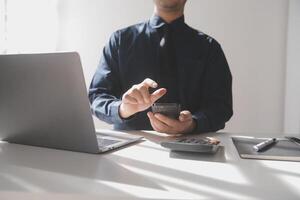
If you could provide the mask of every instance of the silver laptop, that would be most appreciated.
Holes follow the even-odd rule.
[[[90,153],[99,153],[104,152],[135,142],[139,141],[142,137],[126,134],[122,132],[105,130],[96,133],[90,109],[80,58],[77,53],[72,52],[70,53],[30,54],[6,55],[0,55],[0,139],[8,142],[29,145],[67,150]]]

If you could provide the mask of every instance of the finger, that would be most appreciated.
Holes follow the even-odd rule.
[[[161,88],[157,90],[151,94],[151,102],[153,103],[157,101],[159,99],[166,94],[167,90],[165,88]]]
[[[169,134],[169,136],[174,138],[175,137],[179,137],[183,135],[183,133],[177,133],[173,134]]]
[[[192,120],[192,113],[191,115],[190,111],[184,110],[186,111],[181,111],[180,113],[179,120],[182,122],[188,121]]]
[[[216,144],[216,145],[220,143],[220,140],[216,139],[218,138],[211,137],[207,137],[205,138],[209,139],[210,143],[212,144]]]
[[[179,121],[182,122],[187,122],[193,120],[192,115],[191,117],[187,116],[180,115],[179,117]]]
[[[151,100],[149,92],[148,87],[144,85],[140,85],[138,89],[141,94],[143,98],[144,102],[148,104],[151,103]]]
[[[153,121],[153,113],[152,112],[148,112],[147,115],[150,121],[150,123],[154,130],[158,132],[164,132],[158,128]]]
[[[162,122],[170,127],[176,128],[177,127],[180,125],[178,121],[174,119],[172,119],[164,115],[158,113],[153,115],[155,116],[155,117]]]
[[[187,110],[183,110],[185,111],[181,111],[180,114],[187,115],[191,115],[191,112]]]
[[[144,99],[142,95],[138,89],[137,88],[133,88],[131,92],[128,94],[133,98],[140,104],[144,104]]]
[[[150,112],[148,112],[147,115],[149,119],[151,125],[155,131],[160,132],[164,132],[157,127],[156,126],[153,121],[152,118],[151,114],[152,115],[154,115]]]
[[[157,88],[158,86],[158,84],[156,82],[149,78],[147,78],[141,83],[147,86],[147,90],[149,87],[153,88]]]
[[[156,118],[152,112],[148,112],[148,116],[151,120],[154,126],[158,128],[160,130],[165,133],[170,133],[172,131],[170,127],[169,127],[165,124]]]
[[[175,136],[181,135],[177,129],[173,129],[173,127],[171,127],[166,124],[155,117],[156,114],[154,114],[151,112],[149,112],[149,116],[150,115],[153,126],[154,127],[159,130],[160,130],[159,132],[165,133],[170,135]]]
[[[138,104],[137,100],[129,95],[130,94],[125,94],[122,99],[123,102],[129,104]]]

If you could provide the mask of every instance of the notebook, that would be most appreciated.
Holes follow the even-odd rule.
[[[266,140],[266,138],[243,137],[232,137],[232,140],[241,158],[250,159],[276,160],[289,161],[300,161],[300,145],[296,144],[292,142],[287,139],[280,138],[277,142],[266,148],[262,151],[256,152],[253,148],[253,146],[257,144]]]

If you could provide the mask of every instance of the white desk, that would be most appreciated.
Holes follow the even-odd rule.
[[[147,141],[110,153],[99,155],[95,155],[27,146],[3,143],[0,144],[0,200],[13,199],[28,199],[32,200],[39,199],[62,199],[66,200],[89,199],[122,199],[148,198],[159,199],[286,199],[300,199],[300,162],[292,162],[248,160],[240,159],[236,150],[232,143],[228,133],[213,134],[219,138],[225,147],[214,156],[208,155],[173,154],[159,146],[156,142],[168,139],[159,135],[144,132],[134,133],[148,137]]]

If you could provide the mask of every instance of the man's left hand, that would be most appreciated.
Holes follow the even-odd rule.
[[[158,132],[165,133],[172,135],[177,135],[191,132],[195,129],[196,125],[196,123],[192,117],[192,114],[188,111],[181,111],[180,115],[178,120],[170,118],[164,115],[157,113],[148,112],[147,114],[151,124],[154,130]]]

